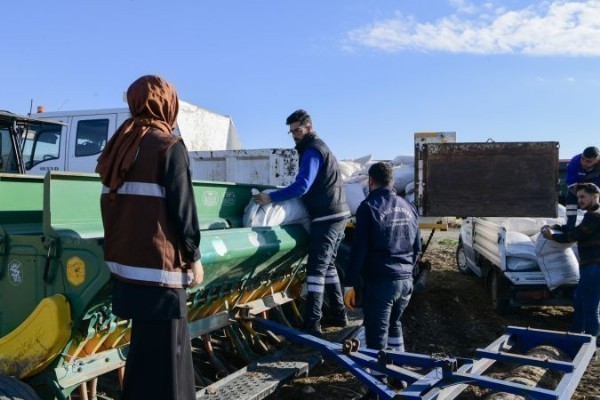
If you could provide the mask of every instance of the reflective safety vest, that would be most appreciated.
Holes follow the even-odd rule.
[[[191,270],[184,269],[185,264],[179,249],[182,247],[175,225],[168,219],[164,180],[166,151],[180,139],[170,134],[152,128],[144,135],[134,162],[126,177],[124,183],[118,190],[112,202],[108,195],[109,188],[104,186],[101,198],[101,206],[105,235],[105,261],[113,276],[124,281],[146,285],[180,288],[188,284],[194,278]]]

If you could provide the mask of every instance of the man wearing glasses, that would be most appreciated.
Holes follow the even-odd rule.
[[[256,204],[267,204],[286,200],[301,196],[311,218],[308,261],[307,266],[307,294],[302,331],[317,336],[322,336],[321,326],[322,308],[325,292],[327,292],[331,313],[328,325],[344,327],[348,323],[339,279],[335,265],[335,260],[340,243],[343,238],[345,225],[351,214],[348,207],[337,161],[325,143],[313,131],[311,117],[306,111],[300,109],[293,112],[286,120],[300,157],[299,162],[299,172],[294,182],[285,188],[268,193],[260,193],[254,196]]]

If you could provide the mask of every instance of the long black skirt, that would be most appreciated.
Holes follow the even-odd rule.
[[[193,369],[190,338],[188,332],[187,317],[177,319],[159,320],[147,320],[133,319],[129,353],[126,362],[122,398],[124,400],[148,400],[152,399],[169,400],[191,400],[195,398],[194,374]]]

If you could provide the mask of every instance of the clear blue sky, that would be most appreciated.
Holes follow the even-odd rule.
[[[0,66],[2,85],[0,109],[27,114],[31,100],[49,111],[123,107],[123,93],[134,79],[145,74],[159,74],[174,84],[182,99],[233,118],[244,148],[293,147],[284,118],[296,108],[304,108],[312,115],[315,128],[340,159],[359,157],[370,153],[380,160],[412,153],[414,131],[456,131],[458,141],[560,141],[560,158],[568,158],[590,145],[600,146],[600,0],[579,1],[359,0],[247,0],[225,1],[87,0],[57,1],[23,0],[4,3],[0,34],[4,42],[4,59]]]

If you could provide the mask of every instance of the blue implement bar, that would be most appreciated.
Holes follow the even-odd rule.
[[[350,340],[342,344],[330,342],[298,331],[265,319],[255,318],[254,323],[258,326],[283,336],[295,343],[310,346],[322,352],[324,356],[335,360],[341,364],[371,391],[382,399],[444,400],[453,399],[471,384],[497,392],[505,392],[523,396],[536,400],[567,400],[572,396],[584,372],[595,353],[596,345],[596,338],[588,335],[549,331],[516,327],[508,327],[507,332],[484,349],[478,349],[474,360],[461,360],[462,365],[458,368],[458,360],[451,357],[436,357],[405,352],[381,351],[360,348],[358,342]],[[483,375],[495,362],[505,362],[522,365],[531,365],[562,372],[562,377],[555,389],[532,387]],[[547,345],[559,348],[571,357],[571,361],[561,361],[536,358],[522,354],[539,345]],[[375,371],[381,375],[405,381],[408,386],[402,391],[392,389],[374,376]]]

